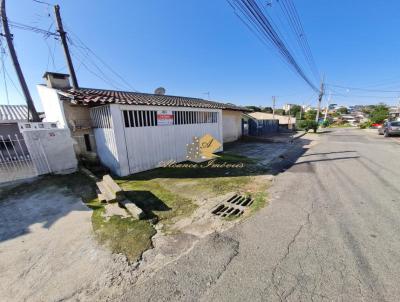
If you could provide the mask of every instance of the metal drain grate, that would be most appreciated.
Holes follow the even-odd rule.
[[[217,215],[223,217],[234,216],[238,216],[242,215],[246,207],[250,206],[253,202],[253,199],[249,197],[245,197],[236,194],[222,202],[218,205],[212,210],[212,214]]]

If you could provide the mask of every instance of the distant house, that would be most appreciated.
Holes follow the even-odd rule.
[[[241,137],[242,133],[241,114],[248,109],[229,104],[215,102],[196,98],[165,95],[164,92],[152,94],[111,90],[82,88],[76,89],[70,88],[68,75],[47,72],[44,76],[47,85],[38,85],[38,90],[46,116],[46,121],[53,122],[58,122],[61,127],[69,127],[72,137],[77,141],[76,150],[78,154],[96,153],[103,164],[111,169],[113,173],[123,176],[157,167],[160,162],[171,160],[178,162],[186,161],[188,144],[192,143],[194,138],[209,134],[222,143],[233,141]]]
[[[4,139],[8,139],[9,134],[14,140],[15,135],[19,135],[20,133],[18,126],[18,122],[28,122],[28,110],[26,105],[0,105],[0,136],[3,136]]]
[[[282,108],[285,112],[289,112],[294,106],[297,106],[294,104],[285,104]]]
[[[271,120],[275,119],[279,121],[279,127],[287,129],[294,129],[294,128],[296,124],[296,119],[295,117],[279,115],[270,113],[258,112],[254,112],[247,114],[250,116],[258,120]]]
[[[7,159],[14,158],[18,158],[18,154],[27,153],[27,149],[21,135],[18,124],[20,122],[28,122],[28,110],[26,105],[0,105],[0,166]]]

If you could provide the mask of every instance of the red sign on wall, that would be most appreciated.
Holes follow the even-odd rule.
[[[173,114],[171,110],[159,110],[161,111],[157,111],[157,124],[158,126],[173,125]]]

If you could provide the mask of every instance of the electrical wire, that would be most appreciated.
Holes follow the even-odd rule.
[[[266,42],[270,43],[281,56],[291,67],[295,73],[303,79],[314,91],[319,92],[319,90],[307,76],[305,72],[295,59],[293,55],[289,50],[284,41],[280,36],[274,27],[271,20],[267,16],[260,5],[257,0],[227,0],[228,2],[234,10],[237,16],[240,16],[240,19],[245,21],[250,26],[254,28]]]
[[[6,52],[3,45],[2,46],[2,42],[0,39],[0,43],[1,61],[2,72],[3,76],[4,86],[6,97],[7,103],[9,106],[10,102],[9,98],[8,87],[6,78],[5,63],[5,58]]]
[[[138,92],[126,79],[117,72],[107,63],[97,54],[90,48],[67,26],[65,26],[69,34],[68,39],[72,46],[75,46],[76,48],[80,48],[86,51],[91,54],[94,58],[113,74],[116,77],[120,80],[123,85],[124,86],[130,90],[137,92]],[[92,62],[93,66],[94,65],[104,76],[105,74],[94,60],[91,60],[90,56],[88,56]]]
[[[354,90],[370,92],[374,92],[391,93],[400,93],[400,90],[387,90],[375,89],[363,88],[353,87],[338,85],[331,84],[327,84],[328,86],[333,87],[345,89],[350,90]]]
[[[9,20],[9,26],[13,28],[29,31],[41,34],[48,37],[49,36],[59,36],[59,34],[55,32],[51,32],[51,31],[40,28],[33,26],[32,26]]]

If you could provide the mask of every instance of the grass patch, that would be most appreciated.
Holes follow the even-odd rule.
[[[96,199],[86,204],[93,210],[92,219],[92,223],[96,238],[100,244],[104,245],[114,253],[122,253],[127,257],[129,261],[133,262],[139,259],[144,251],[152,247],[151,238],[155,235],[156,231],[149,221],[145,220],[136,220],[132,218],[124,218],[114,215],[107,220],[102,216],[105,211],[104,206]]]
[[[267,195],[266,191],[259,191],[261,192],[257,192],[254,196],[254,201],[252,205],[250,207],[250,212],[253,213],[259,210],[265,206],[267,202]]]
[[[117,183],[123,188],[129,198],[137,203],[137,205],[143,209],[149,218],[156,217],[163,225],[163,231],[167,233],[174,233],[173,224],[183,218],[191,216],[198,206],[197,201],[215,197],[232,192],[242,193],[251,192],[251,193],[258,192],[259,188],[253,191],[256,176],[262,173],[257,165],[257,161],[253,159],[228,152],[218,153],[219,157],[215,161],[216,164],[228,163],[231,164],[243,164],[242,168],[223,168],[207,167],[207,163],[202,163],[202,167],[193,168],[183,167],[168,167],[155,169],[135,174],[130,176],[117,179]]]
[[[168,187],[163,185],[160,179],[144,180],[133,180],[125,179],[117,181],[117,182],[125,192],[127,197],[134,202],[141,208],[142,208],[148,218],[156,218],[164,226],[163,231],[167,233],[171,233],[173,232],[170,226],[180,219],[191,215],[197,207],[192,201],[192,200],[183,196],[177,192],[171,191]]]

